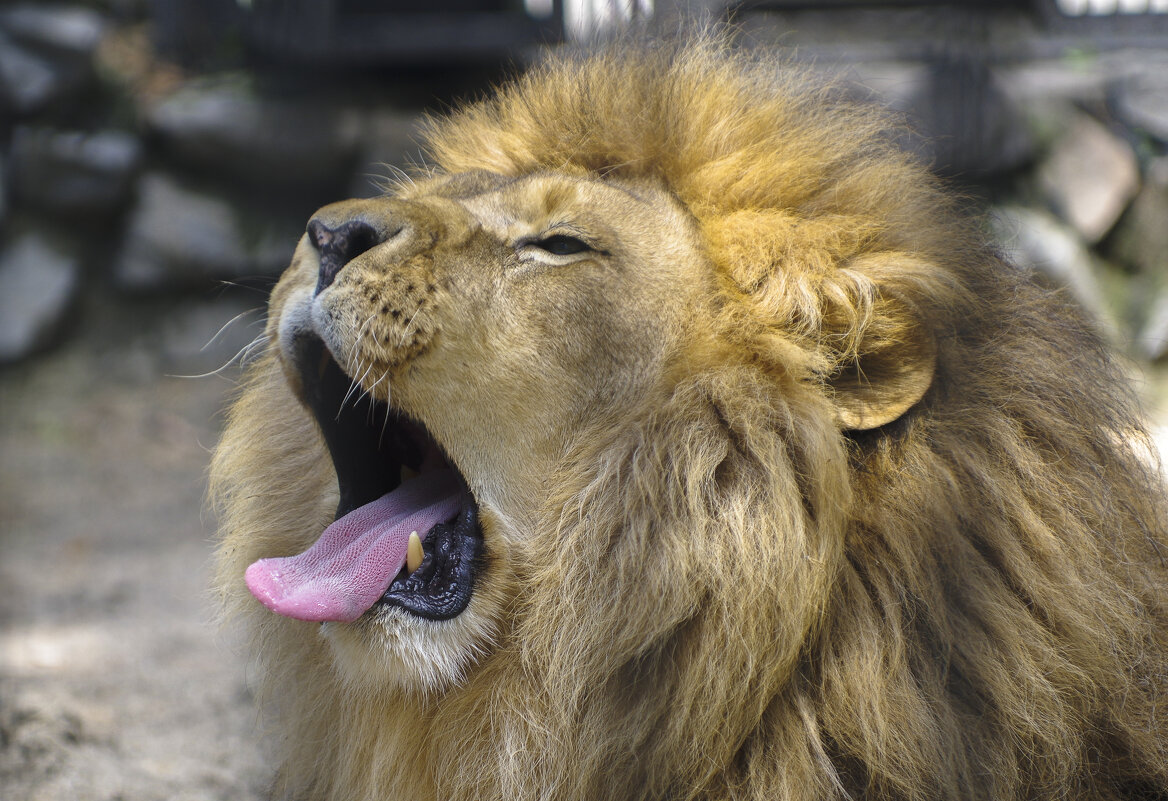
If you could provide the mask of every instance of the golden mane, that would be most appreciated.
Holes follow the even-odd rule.
[[[929,174],[892,146],[887,118],[764,58],[744,54],[711,37],[682,44],[614,45],[585,57],[559,53],[489,98],[429,123],[427,141],[435,175],[484,170],[511,177],[548,172],[661,181],[695,219],[720,287],[671,365],[670,393],[635,419],[589,431],[549,480],[541,531],[517,554],[505,629],[459,685],[433,697],[373,696],[334,673],[324,646],[298,623],[266,613],[241,586],[242,569],[296,532],[304,548],[327,522],[336,498],[330,463],[308,415],[297,407],[274,358],[255,366],[216,455],[212,476],[224,533],[218,580],[229,607],[254,624],[269,697],[291,721],[279,790],[294,798],[723,799],[1168,799],[1168,511],[1132,399],[1105,349],[1066,303],[994,257]],[[884,425],[848,425],[836,406],[900,381],[913,360],[928,361],[928,389],[917,404]]]

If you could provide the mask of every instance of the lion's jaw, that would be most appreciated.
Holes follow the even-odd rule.
[[[305,375],[317,367],[304,363],[305,340],[319,340],[360,391],[422,425],[469,488],[478,511],[484,549],[468,606],[452,619],[427,620],[398,607],[376,604],[352,622],[327,622],[321,627],[341,675],[354,685],[437,691],[458,682],[503,631],[504,608],[514,600],[524,545],[540,522],[556,515],[543,508],[559,459],[584,436],[597,436],[602,421],[634,416],[637,405],[651,403],[696,297],[709,294],[710,272],[698,249],[692,223],[664,192],[651,185],[622,186],[578,177],[545,174],[512,180],[476,174],[438,179],[391,198],[337,203],[318,212],[313,221],[331,232],[357,220],[384,240],[347,259],[327,282],[320,244],[307,234],[273,296],[273,324],[286,374],[303,399]]]

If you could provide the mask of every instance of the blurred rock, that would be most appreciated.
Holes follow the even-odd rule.
[[[1144,71],[1121,82],[1116,90],[1113,103],[1116,114],[1134,129],[1147,133],[1162,142],[1168,142],[1168,81],[1165,81],[1163,69],[1168,69],[1168,65],[1159,65],[1157,72]]]
[[[12,362],[23,358],[48,345],[64,323],[80,288],[81,268],[76,260],[54,248],[42,234],[26,232],[0,254],[0,363]]]
[[[352,165],[360,135],[360,120],[328,106],[327,101],[285,101],[259,95],[243,78],[236,76],[190,83],[147,111],[147,123],[159,134],[171,152],[199,168],[216,170],[227,176],[283,185],[318,185],[343,181]]]
[[[1067,288],[1078,303],[1106,328],[1113,329],[1114,325],[1103,301],[1103,293],[1094,271],[1092,255],[1079,237],[1051,214],[1038,210],[1017,206],[1005,206],[994,209],[990,217],[993,233],[1011,262],[1017,266],[1036,270],[1047,277],[1055,284]]]
[[[170,375],[195,377],[211,374],[263,352],[266,342],[263,338],[266,312],[262,294],[251,297],[237,296],[185,302],[165,318],[156,346],[158,350],[156,356],[163,371]]]
[[[822,72],[828,80],[850,88],[859,99],[887,105],[899,111],[906,112],[913,101],[921,95],[924,85],[929,80],[930,68],[914,61],[886,61],[882,60],[842,65],[822,65],[817,67],[817,72]]]
[[[6,219],[8,206],[8,194],[9,190],[7,162],[4,155],[0,152],[0,226],[3,225]]]
[[[1150,360],[1155,361],[1168,357],[1168,286],[1161,289],[1151,304],[1148,316],[1137,337],[1136,343],[1139,354]]]
[[[241,209],[226,199],[184,187],[162,173],[149,173],[140,180],[137,201],[131,214],[121,252],[115,263],[115,280],[121,288],[133,291],[152,291],[205,286],[216,281],[228,281],[254,275],[276,275],[287,265],[302,230],[283,221],[265,218],[253,211]]]
[[[74,77],[64,73],[46,60],[17,45],[0,30],[0,110],[16,115],[25,115],[39,110],[67,94],[74,88]]]
[[[32,114],[74,95],[92,79],[92,55],[105,28],[101,16],[88,9],[50,5],[22,4],[0,9],[0,106],[16,116]]]
[[[1026,108],[1027,123],[1034,135],[1040,150],[1047,159],[1065,137],[1067,133],[1083,113],[1073,102],[1060,98],[1036,98],[1029,102]],[[1041,203],[1042,198],[1031,197],[1030,202]],[[1032,177],[1041,165],[1035,165]]]
[[[1108,241],[1111,255],[1135,270],[1135,275],[1130,278],[1143,302],[1134,305],[1134,311],[1142,320],[1135,337],[1137,353],[1150,361],[1168,358],[1168,157],[1158,157],[1146,165],[1144,186]]]
[[[104,21],[100,14],[88,8],[51,3],[22,3],[0,10],[0,28],[22,42],[64,53],[69,53],[89,59],[106,29]]]
[[[1109,238],[1110,252],[1115,258],[1135,268],[1146,275],[1157,275],[1168,276],[1168,157],[1161,157],[1151,161],[1146,168],[1143,187],[1117,226],[1113,236]]]
[[[1059,215],[1073,226],[1087,242],[1096,243],[1110,230],[1139,189],[1139,174],[1137,161],[1129,145],[1111,133],[1105,126],[1084,114],[1077,114],[1065,134],[1058,140],[1039,168],[1038,179],[1043,193]]]
[[[122,131],[104,131],[92,133],[25,127],[19,127],[14,131],[11,147],[13,192],[17,200],[40,209],[61,214],[106,217],[120,209],[128,199],[142,158],[142,148],[136,137]]]
[[[1000,87],[1008,93],[1021,113],[1029,116],[1034,103],[1056,102],[1091,107],[1105,102],[1108,86],[1112,81],[1110,70],[1096,63],[1085,65],[1065,56],[1054,58],[1042,58],[1003,65],[998,73],[1001,77]]]

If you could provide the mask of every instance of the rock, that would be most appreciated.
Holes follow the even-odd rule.
[[[12,362],[26,357],[50,344],[64,323],[80,288],[81,270],[77,260],[55,249],[43,235],[27,232],[6,248],[0,256],[0,363]]]
[[[1151,304],[1147,317],[1136,338],[1136,345],[1140,355],[1152,361],[1156,361],[1168,357],[1168,287],[1162,288]],[[1168,457],[1168,450],[1164,453]]]
[[[167,375],[187,377],[199,377],[215,373],[231,366],[238,366],[262,353],[267,341],[263,339],[266,310],[261,296],[239,294],[208,300],[186,300],[164,319],[156,343],[158,362]]]
[[[142,147],[135,136],[118,130],[88,133],[19,126],[14,132],[11,145],[12,167],[12,189],[17,199],[32,206],[56,213],[70,215],[106,216],[120,209],[128,199],[142,158]]]
[[[106,29],[105,22],[99,13],[87,8],[49,3],[24,3],[0,10],[0,28],[18,40],[42,48],[86,58],[90,57],[100,41]]]
[[[1106,308],[1101,287],[1095,275],[1093,257],[1076,233],[1048,213],[1019,206],[1007,206],[994,209],[990,217],[991,228],[1010,262],[1020,267],[1033,269],[1046,276],[1055,284],[1067,288],[1078,303],[1107,329],[1114,332],[1114,322]]]
[[[1007,92],[1022,114],[1030,116],[1033,104],[1057,103],[1092,107],[1105,103],[1109,83],[1114,80],[1109,70],[1094,59],[1085,64],[1074,58],[1062,56],[1055,58],[1034,58],[1004,65],[999,69],[1002,89]]]
[[[285,101],[259,95],[247,81],[237,76],[190,83],[147,111],[147,123],[157,132],[172,153],[199,168],[219,171],[235,180],[241,177],[261,184],[316,185],[344,182],[350,170],[360,136],[360,123],[356,116],[339,112],[325,100]]]
[[[227,199],[186,188],[163,173],[148,173],[140,181],[137,201],[131,214],[121,251],[115,263],[115,280],[121,288],[133,291],[150,291],[205,286],[215,281],[233,280],[252,275],[277,275],[288,263],[302,230],[282,220],[269,219],[235,205]]]
[[[1074,227],[1088,243],[1097,243],[1112,228],[1139,188],[1139,172],[1136,157],[1127,143],[1115,136],[1101,124],[1085,114],[1077,114],[1068,131],[1057,141],[1039,168],[1038,179],[1042,191],[1057,213]]]
[[[921,96],[930,77],[930,69],[917,61],[862,61],[857,63],[816,65],[816,71],[823,74],[828,82],[835,83],[851,88],[859,100],[874,101],[905,113]]]
[[[8,203],[8,172],[6,159],[4,155],[0,152],[0,226],[3,226],[7,215]]]
[[[69,77],[57,70],[46,60],[17,45],[0,30],[0,109],[16,115],[30,114],[41,109],[69,92],[72,82]]]
[[[1168,142],[1168,83],[1164,79],[1163,70],[1167,67],[1161,64],[1156,72],[1144,71],[1121,82],[1116,90],[1113,105],[1116,115],[1132,128],[1150,135],[1161,142]]]
[[[104,31],[103,19],[94,12],[83,8],[48,5],[23,4],[0,10],[0,104],[12,114],[23,116],[39,112],[74,95],[87,85],[93,76],[92,55]]]
[[[1145,170],[1145,178],[1143,186],[1109,239],[1110,251],[1115,258],[1149,276],[1168,276],[1168,157],[1161,157],[1151,161]]]
[[[1135,270],[1135,275],[1129,278],[1136,301],[1132,315],[1143,320],[1135,336],[1135,347],[1139,355],[1153,361],[1168,358],[1168,157],[1163,156],[1150,161],[1146,166],[1144,186],[1109,239],[1112,257]]]

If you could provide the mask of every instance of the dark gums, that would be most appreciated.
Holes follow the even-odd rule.
[[[390,606],[398,606],[420,617],[432,620],[445,620],[455,617],[465,609],[471,598],[478,562],[482,553],[482,541],[478,531],[477,509],[471,503],[454,521],[434,526],[425,542],[425,556],[421,565],[411,574],[400,573],[378,603]]]

